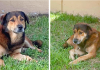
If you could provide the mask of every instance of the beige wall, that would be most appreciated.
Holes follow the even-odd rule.
[[[87,0],[81,0],[77,1],[73,0],[67,1],[69,0],[63,0],[63,4],[62,2],[63,6],[62,11],[65,12],[69,13],[70,14],[75,14],[73,15],[79,14],[83,16],[84,15],[89,14],[87,15],[92,15],[96,17],[100,18],[100,1],[94,1],[96,0],[92,1],[94,0],[89,1],[91,0],[85,1]],[[61,11],[61,0],[57,1],[58,0],[51,0],[51,12]]]
[[[61,11],[61,0],[51,0],[50,3],[50,11],[52,12]]]
[[[28,14],[31,13],[31,14],[38,13],[47,14],[49,11],[49,0],[11,0],[7,1],[9,0],[3,1],[5,0],[0,0],[0,14],[2,14],[2,10],[4,10],[4,12],[14,11],[17,10],[21,10]]]

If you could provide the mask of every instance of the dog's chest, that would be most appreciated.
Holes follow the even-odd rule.
[[[91,50],[94,46],[93,41],[92,42],[88,42],[83,45],[79,46],[78,45],[78,49],[80,49],[82,51],[87,52],[87,53],[91,51]]]
[[[85,48],[81,46],[78,46],[77,49],[78,50],[85,52]]]
[[[16,34],[14,33],[10,36],[11,40],[11,44],[16,43],[20,41],[21,41],[22,34]]]
[[[85,44],[87,43],[80,43],[82,44],[78,45],[77,49],[82,50],[80,51],[86,52],[87,45]]]
[[[18,34],[12,33],[11,35],[10,33],[10,38],[11,42],[9,46],[8,45],[9,49],[14,49],[12,50],[20,48],[23,46],[25,37],[23,33],[22,34]]]

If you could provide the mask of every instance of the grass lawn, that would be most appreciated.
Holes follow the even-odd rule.
[[[98,20],[99,19],[91,16],[83,16],[83,17],[79,15],[73,16],[71,13],[70,15],[65,13],[62,14],[58,12],[59,13],[51,13],[50,16],[51,20],[49,21],[51,21],[50,26],[51,24],[51,31],[49,32],[51,32],[50,36],[51,34],[50,38],[51,36],[50,40],[51,44],[50,45],[50,64],[51,62],[50,66],[51,70],[100,70],[100,49],[98,50],[97,55],[96,57],[85,61],[80,62],[75,65],[69,65],[69,62],[73,60],[69,59],[69,50],[70,50],[74,47],[70,46],[69,47],[65,49],[64,50],[62,46],[67,39],[73,34],[73,28],[74,24],[78,23],[79,22],[83,22],[87,23],[92,27],[98,30],[99,32],[100,30],[100,24]]]
[[[27,24],[26,32],[26,36],[27,36],[32,40],[42,40],[43,42],[42,48],[41,48],[43,52],[41,53],[40,54],[37,50],[33,50],[29,49],[24,53],[21,54],[23,54],[31,56],[33,58],[39,62],[37,63],[33,61],[30,62],[22,61],[15,60],[10,57],[8,57],[4,56],[3,61],[4,59],[5,65],[4,67],[0,67],[0,70],[48,70],[49,66],[49,59],[48,61],[49,57],[47,56],[49,56],[48,52],[49,46],[49,41],[48,34],[49,26],[48,17],[46,16],[41,16],[39,17],[40,16],[34,18],[32,17],[28,18],[30,19],[30,24],[29,25]]]

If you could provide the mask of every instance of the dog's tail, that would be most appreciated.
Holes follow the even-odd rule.
[[[43,43],[41,40],[36,40],[31,42],[33,43],[31,44],[36,45],[37,48],[41,48],[41,47]]]

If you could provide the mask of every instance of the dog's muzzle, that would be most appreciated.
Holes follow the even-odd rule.
[[[24,29],[22,25],[17,25],[18,31],[19,32],[24,32]]]
[[[75,38],[74,40],[73,38],[73,43],[76,44],[80,44],[80,41],[79,40]]]
[[[15,34],[16,33],[24,32],[24,27],[21,25],[17,25],[17,26],[14,30]]]
[[[23,26],[22,25],[17,25],[17,26],[20,32],[21,30],[22,32]]]

